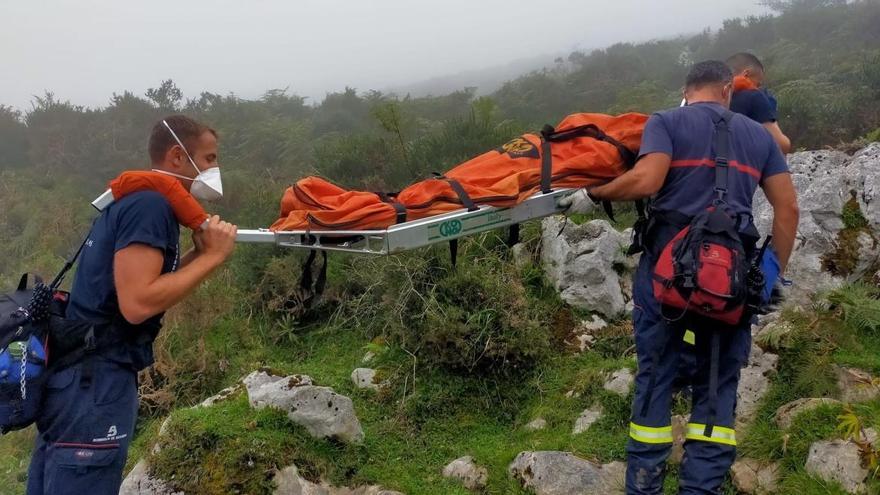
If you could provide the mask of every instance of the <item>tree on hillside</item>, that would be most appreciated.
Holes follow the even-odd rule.
[[[846,6],[847,0],[763,0],[758,4],[765,6],[778,13],[785,13],[797,10],[811,10],[825,7],[840,6]]]
[[[370,114],[370,104],[358,96],[355,88],[347,87],[344,92],[332,93],[328,94],[321,105],[317,107],[315,114],[315,133],[320,134],[332,132],[353,132],[365,129],[371,121]]]
[[[154,103],[161,109],[168,112],[173,112],[178,110],[183,97],[181,90],[175,84],[170,78],[161,82],[159,88],[149,88],[145,93],[148,99]]]
[[[22,120],[20,111],[8,106],[0,105],[0,169],[7,167],[24,166],[27,162],[27,128]]]

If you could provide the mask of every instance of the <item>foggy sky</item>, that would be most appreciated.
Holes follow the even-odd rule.
[[[722,19],[764,12],[753,0],[715,0],[697,3],[692,0],[532,0],[346,0],[0,0],[0,103],[27,110],[33,95],[52,90],[59,97],[86,106],[105,106],[112,94],[130,90],[139,95],[171,77],[189,98],[204,90],[254,99],[268,89],[289,87],[290,92],[320,100],[326,92],[352,86],[360,90],[389,88],[454,73],[502,65],[515,60],[546,54],[566,55],[576,49],[590,50],[620,41],[641,41],[720,27]]]

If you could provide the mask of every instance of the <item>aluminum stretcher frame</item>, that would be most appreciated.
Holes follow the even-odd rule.
[[[394,254],[460,238],[563,212],[556,204],[559,199],[577,190],[569,188],[560,188],[547,193],[538,192],[518,205],[507,208],[483,206],[473,212],[463,209],[444,214],[397,224],[381,230],[323,231],[318,230],[272,231],[265,229],[238,229],[236,242],[273,244],[279,247],[379,255]]]

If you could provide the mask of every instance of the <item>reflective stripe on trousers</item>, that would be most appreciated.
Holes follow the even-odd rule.
[[[692,440],[709,442],[713,442],[726,445],[736,446],[735,429],[717,426],[713,426],[711,437],[704,436],[707,425],[696,423],[688,423],[685,438],[688,440]]]
[[[649,427],[630,422],[630,437],[635,440],[640,442],[653,444],[672,443],[673,441],[672,429],[671,425],[664,427]]]

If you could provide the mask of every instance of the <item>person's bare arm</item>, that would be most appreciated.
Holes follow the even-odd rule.
[[[589,189],[590,194],[600,199],[614,201],[621,201],[641,199],[649,197],[658,192],[662,187],[671,164],[671,158],[668,154],[658,152],[645,155],[638,161],[633,169],[623,174],[606,184]]]
[[[772,231],[773,239],[772,243],[779,259],[782,272],[787,265],[793,249],[799,218],[799,210],[796,191],[789,173],[780,173],[764,179],[762,188],[774,212]]]
[[[784,134],[779,126],[777,121],[763,123],[762,124],[770,133],[782,152],[786,154],[791,152],[791,143],[789,138]]]
[[[176,272],[161,274],[164,259],[162,251],[144,244],[132,244],[116,252],[114,256],[114,279],[120,311],[125,319],[132,324],[138,324],[169,309],[188,295],[217,268],[227,259],[234,249],[236,226],[219,220],[215,215],[204,229],[195,234],[203,248],[188,264]]]

